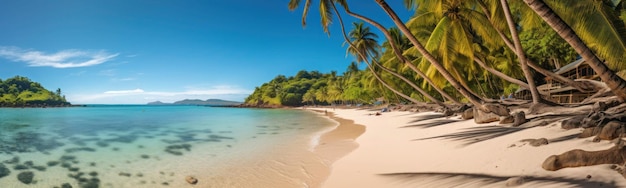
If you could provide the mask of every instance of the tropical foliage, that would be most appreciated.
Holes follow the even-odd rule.
[[[620,0],[581,0],[577,1],[531,0],[405,0],[405,5],[415,13],[410,19],[398,17],[394,10],[383,0],[374,0],[394,22],[397,27],[386,28],[375,21],[350,9],[345,0],[290,0],[289,9],[294,10],[300,6],[305,6],[302,17],[304,25],[311,7],[318,7],[322,25],[325,32],[329,32],[328,27],[335,18],[344,27],[339,9],[345,13],[364,22],[355,22],[346,37],[347,53],[352,54],[357,62],[364,62],[369,66],[366,70],[356,71],[339,76],[335,74],[320,74],[314,78],[302,79],[280,76],[259,88],[246,102],[277,105],[325,104],[361,100],[366,101],[381,97],[403,101],[425,101],[435,102],[441,100],[452,102],[459,100],[481,106],[490,98],[494,98],[514,92],[520,88],[535,90],[537,86],[543,84],[546,75],[580,90],[584,89],[573,80],[555,75],[551,71],[584,57],[619,98],[626,99],[626,82],[613,73],[626,74],[626,31],[624,2]],[[550,8],[543,10],[559,17],[550,17],[536,12],[539,4]],[[534,97],[533,103],[542,102]],[[380,32],[384,34],[384,38],[378,38]],[[369,26],[374,26],[378,30],[371,30]],[[360,86],[351,88],[350,83]]]
[[[64,95],[62,95],[60,88],[55,91],[46,90],[40,83],[34,82],[25,77],[17,76],[3,81],[0,79],[0,106],[5,107],[41,106],[65,106],[70,104],[66,100]]]

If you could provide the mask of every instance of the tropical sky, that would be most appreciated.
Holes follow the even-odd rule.
[[[25,76],[51,90],[61,89],[68,101],[74,104],[143,104],[154,101],[171,102],[184,99],[204,99],[216,98],[228,100],[241,101],[258,86],[280,74],[291,76],[301,70],[336,71],[342,73],[354,58],[346,55],[337,19],[330,27],[330,36],[323,32],[318,11],[315,5],[311,8],[306,27],[301,24],[302,7],[292,12],[287,9],[288,0],[252,0],[234,1],[212,0],[109,0],[103,1],[61,0],[21,0],[0,2],[0,78],[4,80],[17,75]],[[392,22],[373,1],[349,1],[352,10],[375,19],[387,26],[393,26]],[[408,19],[411,14],[399,1],[389,1],[390,5],[404,18]],[[354,20],[343,14],[349,31]]]

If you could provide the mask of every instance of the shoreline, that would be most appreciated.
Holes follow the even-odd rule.
[[[556,120],[547,125],[541,126],[534,125],[526,127],[516,128],[496,123],[476,124],[471,120],[461,120],[459,116],[443,117],[440,113],[430,112],[386,112],[379,116],[372,116],[370,110],[347,109],[337,109],[333,111],[336,117],[348,120],[354,120],[355,124],[363,125],[368,130],[353,140],[358,146],[331,164],[329,177],[323,181],[322,187],[338,188],[343,187],[504,187],[508,186],[531,187],[626,187],[626,182],[623,176],[611,169],[611,164],[562,169],[557,171],[547,171],[541,168],[541,164],[548,156],[562,153],[574,149],[581,149],[589,151],[603,150],[614,146],[608,141],[592,142],[592,138],[575,138],[581,129],[564,130],[560,128],[560,120]],[[524,139],[536,139],[547,138],[551,143],[537,147],[532,146]]]

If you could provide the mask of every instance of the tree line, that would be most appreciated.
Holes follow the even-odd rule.
[[[31,81],[28,77],[16,76],[3,81],[0,78],[0,107],[33,107],[56,106],[67,106],[71,104],[66,101],[65,97],[62,93],[59,87],[56,91],[50,91],[44,88],[40,83]]]

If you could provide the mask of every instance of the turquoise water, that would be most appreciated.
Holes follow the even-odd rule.
[[[190,186],[183,179],[190,175],[197,177],[201,182],[214,181],[214,185],[219,185],[220,181],[232,183],[222,179],[229,179],[225,172],[236,170],[245,173],[255,173],[255,170],[241,170],[239,164],[252,163],[266,155],[275,155],[291,143],[297,143],[296,147],[312,147],[310,141],[316,134],[333,125],[331,121],[311,112],[296,110],[274,110],[202,107],[196,106],[91,106],[71,108],[30,108],[18,109],[6,108],[0,109],[0,187],[175,187]]]

